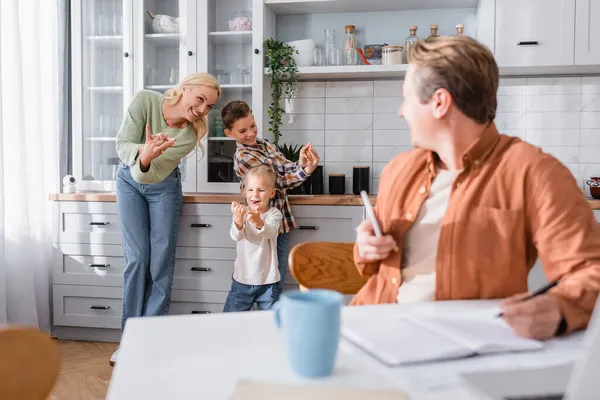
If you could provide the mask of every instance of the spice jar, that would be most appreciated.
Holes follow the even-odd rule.
[[[384,46],[382,49],[382,65],[395,65],[403,63],[403,46]]]

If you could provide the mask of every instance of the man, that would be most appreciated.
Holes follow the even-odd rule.
[[[448,300],[505,298],[501,306],[506,321],[519,336],[541,339],[586,327],[600,288],[600,228],[569,170],[558,161],[538,148],[513,137],[499,134],[494,123],[497,104],[498,68],[490,51],[471,38],[459,36],[417,42],[411,50],[408,69],[403,86],[403,103],[397,113],[408,121],[413,149],[398,156],[389,163],[382,173],[376,207],[377,216],[384,235],[377,238],[368,219],[358,227],[354,255],[358,270],[370,278],[351,304],[403,303],[427,300]],[[527,293],[527,276],[539,255],[548,280],[559,280],[558,285],[546,293],[525,301],[520,301]]]

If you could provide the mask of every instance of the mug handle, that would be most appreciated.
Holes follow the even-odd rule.
[[[276,325],[279,329],[281,328],[280,309],[280,303],[278,300],[273,306],[274,316],[274,320]]]

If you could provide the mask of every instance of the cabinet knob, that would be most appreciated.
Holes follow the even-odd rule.
[[[127,52],[125,52],[124,55],[125,58],[128,58],[129,57],[129,53]]]
[[[259,54],[259,49],[254,49],[254,54]]]
[[[193,52],[191,51],[189,51],[187,52],[188,56],[192,56],[193,54]]]

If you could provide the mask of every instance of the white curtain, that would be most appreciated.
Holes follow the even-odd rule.
[[[25,324],[45,330],[50,330],[50,291],[52,256],[52,213],[48,195],[59,191],[59,73],[57,0],[0,0],[0,324]]]

